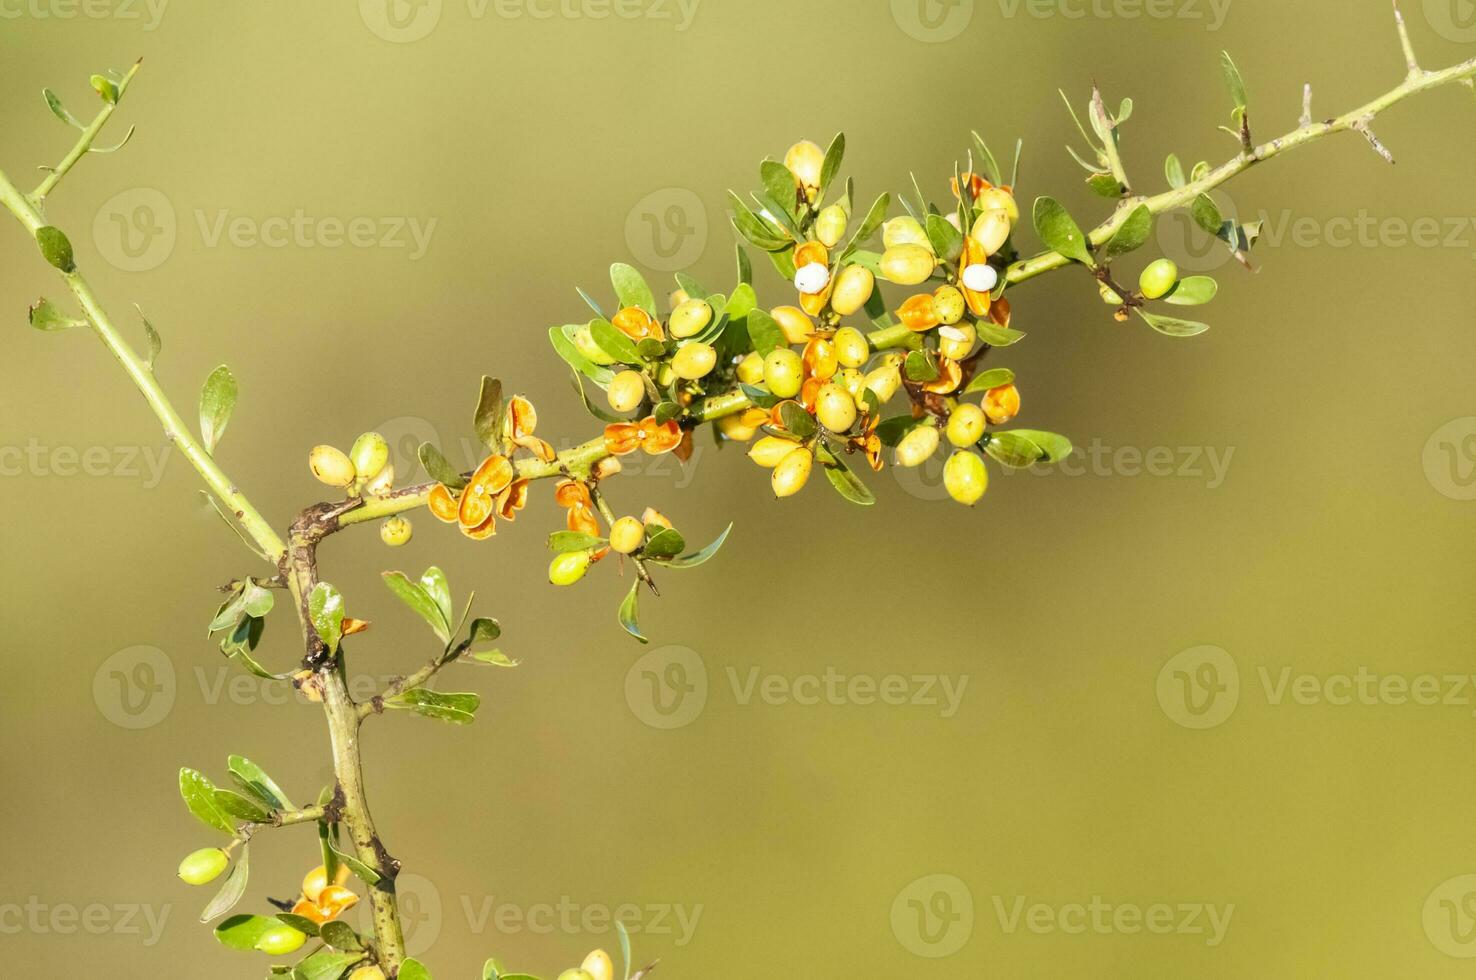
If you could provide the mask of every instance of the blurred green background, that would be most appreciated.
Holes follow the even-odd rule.
[[[1178,342],[1111,319],[1085,274],[1065,270],[1012,294],[1024,343],[993,356],[1020,373],[1025,425],[1067,433],[1087,454],[1060,473],[1002,476],[973,512],[945,501],[938,471],[876,477],[879,507],[852,509],[818,481],[799,499],[775,503],[762,470],[703,439],[690,466],[639,462],[609,490],[618,511],[660,507],[695,541],[737,524],[718,561],[662,578],[664,598],[643,603],[652,648],[638,648],[614,622],[624,583],[612,561],[571,591],[546,586],[544,535],[562,520],[543,484],[516,525],[475,546],[423,515],[411,546],[389,553],[371,531],[333,539],[322,570],[375,629],[352,645],[351,671],[366,688],[423,662],[429,637],[377,582],[381,569],[444,565],[455,589],[501,619],[516,671],[450,671],[440,687],[484,692],[479,722],[462,730],[399,715],[370,722],[363,740],[374,812],[404,874],[410,941],[441,977],[473,977],[487,955],[549,976],[614,940],[609,917],[623,916],[660,977],[1458,977],[1476,954],[1471,533],[1476,527],[1476,403],[1473,399],[1476,103],[1456,87],[1398,106],[1376,128],[1399,160],[1390,168],[1353,136],[1319,143],[1235,181],[1222,206],[1269,223],[1251,276],[1167,218],[1157,244],[1188,268],[1221,276],[1208,335]],[[1021,199],[1052,192],[1084,219],[1106,214],[1060,146],[1074,134],[1055,89],[1136,99],[1124,155],[1140,187],[1161,189],[1163,154],[1219,161],[1232,153],[1218,53],[1236,53],[1262,139],[1295,126],[1303,82],[1314,82],[1318,115],[1345,111],[1398,82],[1403,66],[1387,3],[1166,0],[778,2],[774,0],[433,0],[425,5],[0,0],[0,165],[17,180],[60,158],[70,137],[37,97],[44,84],[90,115],[89,72],[146,58],[114,125],[139,131],[123,153],[84,160],[50,205],[115,316],[141,334],[129,305],[138,302],[165,337],[159,374],[187,417],[208,370],[228,360],[243,392],[219,459],[278,525],[321,494],[304,466],[307,449],[377,426],[401,446],[434,437],[462,462],[479,375],[496,373],[539,405],[542,435],[566,445],[594,434],[545,338],[547,326],[584,318],[576,283],[602,296],[609,261],[729,283],[732,251],[722,192],[755,185],[758,159],[845,130],[861,199],[919,178],[937,196],[974,127],[998,147],[1026,139]],[[174,878],[180,856],[211,841],[174,795],[180,764],[223,778],[227,753],[250,755],[302,800],[330,778],[321,714],[228,667],[204,635],[220,583],[258,567],[198,499],[196,478],[93,338],[26,331],[24,304],[60,287],[14,223],[0,232],[0,293],[9,312],[0,391],[7,678],[0,688],[0,963],[14,976],[260,977],[265,959],[224,951],[194,919],[209,896]],[[298,827],[259,839],[249,906],[290,894],[317,854],[312,832]],[[1468,3],[1411,0],[1411,33],[1431,67],[1476,56]],[[292,626],[276,615],[261,655],[280,670],[298,658]],[[792,295],[764,266],[759,293],[772,306]],[[893,684],[903,704],[865,696]]]

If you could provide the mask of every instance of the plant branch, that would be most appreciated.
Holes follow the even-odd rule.
[[[121,100],[122,95],[142,64],[141,58],[129,70],[118,85],[118,98],[110,102],[105,100],[102,108],[87,127],[82,132],[77,141],[60,163],[49,171],[47,176],[31,195],[36,204],[41,204],[60,181],[89,151]]]
[[[1380,113],[1411,96],[1476,76],[1476,57],[1444,70],[1430,72],[1415,70],[1399,85],[1373,100],[1334,119],[1312,123],[1309,114],[1297,129],[1248,150],[1215,168],[1198,180],[1156,195],[1131,197],[1123,200],[1114,215],[1092,230],[1088,236],[1093,247],[1104,244],[1140,205],[1145,205],[1155,215],[1186,206],[1200,195],[1216,188],[1253,166],[1290,150],[1336,133],[1361,132],[1381,154],[1389,158],[1388,152],[1372,133],[1369,124]],[[1018,284],[1072,264],[1071,260],[1055,252],[1048,251],[1012,264],[1005,273],[1010,284]]]

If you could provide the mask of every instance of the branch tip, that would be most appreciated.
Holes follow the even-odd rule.
[[[1370,125],[1371,117],[1363,117],[1352,124],[1353,129],[1363,135],[1375,152],[1390,164],[1394,164],[1395,160],[1390,150],[1386,147],[1372,130]]]
[[[1415,77],[1423,74],[1414,50],[1405,19],[1399,4],[1399,0],[1393,0],[1394,17],[1401,44],[1408,68],[1410,77]]]

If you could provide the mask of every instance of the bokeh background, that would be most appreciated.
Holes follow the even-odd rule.
[[[938,471],[879,477],[875,509],[853,509],[820,482],[783,504],[739,451],[635,465],[610,491],[619,511],[658,506],[696,541],[737,523],[718,561],[662,579],[664,598],[642,604],[652,647],[640,648],[614,622],[625,583],[611,562],[570,591],[546,586],[544,535],[562,519],[544,485],[515,526],[476,546],[424,516],[412,545],[390,553],[371,531],[332,540],[323,570],[375,629],[352,645],[351,671],[364,690],[428,657],[427,635],[377,582],[380,570],[438,564],[502,624],[517,670],[450,671],[440,686],[485,694],[478,723],[466,730],[396,715],[365,727],[370,794],[386,841],[403,862],[410,941],[441,977],[473,977],[487,955],[549,976],[614,938],[608,922],[620,915],[663,977],[1456,977],[1476,955],[1471,532],[1476,529],[1476,403],[1473,399],[1476,99],[1454,87],[1397,107],[1375,127],[1399,159],[1391,168],[1352,135],[1318,144],[1237,179],[1220,203],[1267,226],[1251,276],[1175,218],[1160,225],[1157,250],[1223,279],[1207,336],[1178,342],[1111,319],[1086,276],[1067,270],[1013,294],[1025,342],[997,356],[1021,375],[1026,425],[1068,433],[1083,452],[1059,473],[1002,476],[972,512],[945,501]],[[567,445],[594,434],[545,338],[548,325],[584,319],[576,283],[602,296],[609,261],[729,283],[733,257],[722,192],[755,185],[758,159],[844,129],[862,199],[917,177],[937,195],[975,127],[1001,150],[1026,139],[1021,198],[1052,192],[1085,219],[1105,213],[1061,148],[1074,134],[1055,89],[1136,99],[1124,154],[1141,187],[1161,189],[1163,154],[1218,161],[1232,153],[1218,53],[1236,53],[1263,139],[1296,125],[1303,82],[1313,82],[1318,114],[1345,111],[1397,82],[1404,68],[1386,1],[1170,0],[814,0],[455,0],[224,4],[16,0],[0,5],[0,147],[12,177],[60,157],[70,137],[38,98],[44,84],[90,115],[89,72],[147,59],[114,124],[139,130],[124,152],[83,161],[50,206],[109,306],[137,335],[136,302],[164,334],[159,374],[187,417],[208,370],[228,361],[243,392],[219,459],[278,525],[321,494],[304,466],[307,449],[378,427],[403,447],[430,437],[465,460],[479,375],[493,373],[537,402],[543,435]],[[175,797],[180,764],[221,777],[228,753],[250,755],[301,800],[330,778],[320,713],[230,667],[204,636],[219,584],[258,567],[199,500],[197,482],[103,350],[85,333],[41,335],[24,328],[25,304],[59,286],[16,226],[0,233],[0,291],[9,313],[0,378],[5,664],[0,693],[0,961],[11,976],[260,977],[265,959],[221,950],[195,919],[209,895],[174,878],[179,856],[212,840]],[[1476,57],[1476,28],[1465,0],[1410,0],[1411,33],[1429,66]],[[289,894],[317,854],[311,830],[289,828],[258,840],[249,907]],[[292,624],[274,615],[261,656],[280,670],[298,657]],[[764,265],[760,293],[772,305],[791,295]]]

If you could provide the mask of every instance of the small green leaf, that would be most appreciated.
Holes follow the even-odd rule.
[[[990,322],[981,321],[976,324],[976,332],[979,339],[992,347],[1004,347],[1012,345],[1022,339],[1026,334],[1021,331],[1006,327],[999,326]]]
[[[359,937],[352,927],[345,922],[335,920],[323,924],[320,928],[320,939],[329,946],[341,951],[354,952],[363,950],[363,945]]]
[[[201,436],[206,452],[212,455],[228,425],[238,397],[238,385],[230,369],[224,365],[220,365],[210,373],[202,387],[199,406],[199,422]]]
[[[846,141],[844,133],[838,133],[829,144],[822,164],[819,187],[822,194],[824,193],[840,170],[844,158]]]
[[[785,430],[800,440],[807,439],[815,434],[817,427],[814,417],[801,405],[797,402],[792,400],[786,400],[779,405],[780,420]]]
[[[228,912],[237,905],[244,895],[249,879],[249,844],[242,846],[240,856],[236,859],[226,880],[217,893],[202,912],[199,922],[206,923]]]
[[[398,975],[398,980],[433,980],[429,971],[418,959],[411,958],[404,961],[400,968]]]
[[[894,448],[909,431],[924,423],[924,419],[914,417],[910,415],[901,415],[882,420],[875,429],[875,433],[883,444],[888,447]]]
[[[315,938],[319,936],[319,925],[312,920],[302,916],[286,912],[278,912],[275,918],[281,922],[289,925],[308,936]]]
[[[604,538],[586,533],[566,530],[554,532],[549,535],[548,544],[549,549],[557,554],[589,550],[600,546],[605,542]]]
[[[1224,220],[1218,207],[1213,200],[1206,194],[1199,194],[1190,206],[1191,215],[1199,226],[1211,235],[1220,235]]]
[[[1123,196],[1127,189],[1122,184],[1113,174],[1104,172],[1090,174],[1086,180],[1090,188],[1099,196],[1107,198],[1117,198]]]
[[[357,877],[372,887],[382,880],[382,876],[373,868],[353,856],[342,851],[329,842],[328,847],[333,853],[333,860],[348,868]]]
[[[663,528],[655,534],[647,541],[642,550],[643,556],[648,556],[655,560],[668,560],[680,554],[687,547],[683,536],[675,530],[670,528]]]
[[[233,755],[228,758],[228,771],[238,786],[255,796],[271,808],[279,810],[289,810],[296,809],[284,792],[280,788],[262,769],[250,760],[242,756]]]
[[[1103,247],[1101,255],[1104,261],[1108,261],[1136,250],[1144,245],[1153,232],[1154,218],[1150,209],[1145,205],[1138,205],[1122,223]]]
[[[793,243],[789,240],[778,235],[765,224],[737,195],[730,191],[729,200],[732,210],[731,221],[735,228],[749,243],[770,254],[790,248]]]
[[[1188,306],[1205,304],[1214,299],[1218,290],[1217,281],[1210,276],[1190,276],[1179,280],[1172,292],[1164,297],[1164,301],[1171,304]]]
[[[364,959],[365,954],[361,952],[351,953],[321,949],[311,954],[293,967],[291,975],[292,980],[339,980],[350,967]]]
[[[152,373],[155,369],[158,358],[162,350],[162,338],[151,322],[143,313],[141,307],[136,306],[143,324],[149,349],[145,358],[145,366]]]
[[[1207,324],[1150,313],[1138,308],[1137,314],[1154,329],[1163,334],[1173,337],[1193,337],[1210,329]]]
[[[1241,75],[1228,51],[1221,51],[1222,68],[1236,111],[1234,115],[1238,119],[1246,110],[1248,106],[1248,99],[1246,89]]]
[[[468,481],[445,457],[435,445],[429,442],[421,443],[418,452],[418,458],[430,479],[443,484],[453,490],[459,490],[465,487]]]
[[[1072,450],[1071,442],[1060,435],[1036,430],[1010,430],[990,433],[984,445],[986,453],[1003,465],[1013,468],[1023,468],[1038,463],[1056,463],[1069,456]]]
[[[439,609],[444,620],[449,624],[453,621],[454,612],[449,583],[444,572],[439,567],[431,566],[422,575],[419,581],[420,586],[435,603]]]
[[[782,215],[792,221],[796,213],[798,185],[792,173],[781,163],[771,160],[763,160],[760,165],[760,175],[766,192],[765,197],[782,211]]]
[[[643,583],[637,578],[632,584],[630,591],[620,605],[618,611],[618,619],[622,627],[632,636],[644,644],[650,641],[640,630],[638,619],[638,593]]]
[[[55,332],[87,325],[86,321],[65,315],[47,299],[41,298],[28,309],[28,321],[33,328],[48,332]]]
[[[928,214],[926,224],[926,232],[936,255],[944,261],[952,262],[958,258],[962,251],[964,240],[963,234],[940,214]]]
[[[267,810],[258,803],[232,791],[217,788],[214,792],[214,802],[221,811],[238,820],[254,823],[266,823],[270,821],[270,816]]]
[[[735,257],[737,278],[740,283],[751,284],[752,280],[752,267],[751,260],[741,244],[735,244]]]
[[[429,624],[437,636],[447,645],[451,642],[449,618],[442,613],[441,606],[426,590],[422,585],[412,581],[404,573],[396,571],[382,572],[382,578],[391,591]]]
[[[487,376],[482,376],[478,401],[474,416],[474,430],[482,444],[494,453],[502,453],[504,448],[503,436],[505,413],[505,405],[501,381]]]
[[[1015,374],[1012,370],[1005,368],[994,368],[980,373],[973,378],[960,394],[969,394],[981,391],[986,391],[1012,383],[1015,379]]]
[[[850,469],[840,457],[827,452],[823,468],[826,476],[831,484],[844,499],[861,506],[870,506],[876,504],[876,498],[872,492]]]
[[[1069,259],[1092,265],[1092,259],[1088,250],[1087,239],[1076,222],[1059,202],[1049,196],[1041,196],[1035,201],[1033,219],[1038,236],[1047,247]]]
[[[885,193],[877,198],[841,255],[842,261],[873,236],[885,220],[890,204],[890,195]]]
[[[197,771],[189,768],[181,768],[179,775],[179,783],[181,795],[189,811],[205,825],[234,836],[236,829],[235,823],[227,813],[221,809],[215,798],[215,788],[209,779]]]
[[[754,309],[745,320],[752,348],[762,356],[766,356],[774,350],[788,345],[782,329],[770,314],[760,309]]]
[[[495,619],[487,617],[478,617],[472,621],[468,632],[467,645],[471,647],[480,643],[493,642],[501,636],[502,632],[499,622]]]
[[[904,373],[909,381],[920,383],[924,383],[932,381],[939,377],[939,369],[931,351],[913,351],[908,354],[904,362]]]
[[[725,542],[733,527],[731,522],[716,539],[701,549],[680,557],[662,559],[656,562],[664,567],[677,568],[686,568],[695,567],[704,563],[715,555]]]
[[[584,325],[568,325],[560,327],[552,327],[549,331],[551,345],[563,360],[584,375],[603,387],[608,385],[614,376],[614,372],[590,361],[580,352],[570,337],[570,332],[581,329]]]
[[[1170,186],[1175,189],[1182,188],[1186,183],[1184,169],[1178,157],[1170,152],[1165,162],[1165,175]]]
[[[481,701],[480,695],[473,693],[444,693],[418,688],[385,700],[385,707],[403,710],[408,710],[425,717],[460,725],[471,724]]]
[[[596,318],[589,323],[591,334],[596,344],[607,354],[624,364],[638,365],[641,361],[634,342],[605,319]]]
[[[657,308],[652,290],[640,272],[630,265],[623,263],[613,263],[610,270],[611,281],[622,308],[635,307],[641,308],[653,317],[657,315]]]
[[[344,616],[344,605],[342,596],[335,587],[325,582],[317,582],[309,596],[309,615],[314,628],[327,649],[330,656],[336,653],[342,637],[342,623]]]
[[[58,96],[49,88],[43,90],[43,96],[52,113],[60,120],[80,130],[86,128],[85,124],[72,115],[63,105]]]
[[[66,235],[54,226],[42,226],[36,230],[36,239],[42,255],[49,264],[65,273],[71,274],[76,268],[72,246]]]
[[[114,105],[119,101],[120,93],[117,85],[112,79],[100,74],[93,74],[90,79],[90,83],[105,103]]]

